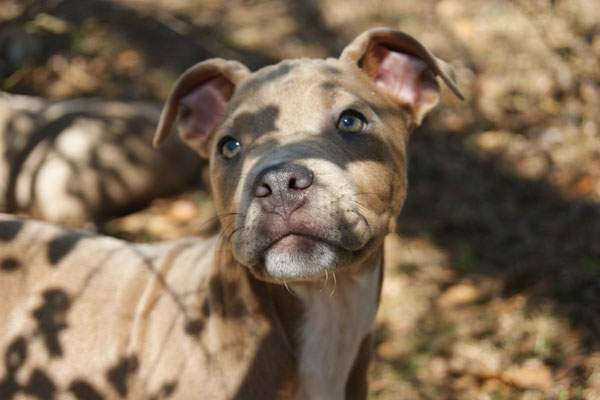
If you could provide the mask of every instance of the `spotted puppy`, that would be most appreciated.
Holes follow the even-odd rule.
[[[410,132],[438,102],[439,90],[436,74],[460,97],[451,66],[437,58],[415,39],[397,30],[377,28],[359,35],[338,58],[287,60],[252,73],[239,62],[213,59],[194,65],[177,80],[164,107],[155,138],[157,147],[166,139],[176,120],[183,140],[210,162],[211,186],[223,233],[209,240],[193,238],[155,245],[135,245],[111,238],[87,235],[44,224],[3,216],[0,225],[0,398],[89,399],[366,399],[366,377],[381,286],[384,236],[393,229],[406,193],[406,144]]]

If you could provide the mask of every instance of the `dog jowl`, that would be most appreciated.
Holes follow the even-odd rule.
[[[366,376],[381,285],[384,236],[394,227],[406,194],[406,144],[411,131],[439,101],[438,76],[462,99],[450,65],[437,58],[412,37],[398,31],[380,28],[365,32],[346,47],[339,58],[289,60],[252,72],[236,61],[213,59],[194,65],[177,80],[164,107],[155,138],[155,146],[162,144],[176,124],[183,140],[209,162],[212,196],[223,232],[213,239],[190,239],[159,245],[134,245],[112,239],[68,233],[46,224],[0,222],[0,256],[10,261],[0,273],[0,286],[13,296],[0,309],[0,322],[12,329],[0,335],[5,354],[18,343],[24,350],[18,373],[29,377],[43,372],[53,395],[88,392],[105,398],[316,399],[366,399]],[[44,353],[35,320],[47,315],[61,317],[53,326],[50,351],[37,358],[32,348]],[[27,378],[18,383],[14,365],[0,368],[0,379],[13,394],[26,393]],[[64,302],[48,302],[48,293],[60,293]],[[60,367],[44,370],[42,362],[49,359]],[[65,245],[51,253],[61,256],[49,259],[48,246]],[[18,251],[30,246],[38,250]],[[56,303],[59,310],[46,309]]]

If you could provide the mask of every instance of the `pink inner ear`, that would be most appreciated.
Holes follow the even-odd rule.
[[[438,96],[438,89],[437,85],[430,74],[428,65],[423,61],[407,54],[392,51],[382,46],[377,46],[373,49],[375,57],[380,61],[375,77],[375,84],[387,92],[399,101],[415,108],[423,104],[436,103]]]
[[[231,84],[224,77],[217,77],[206,82],[194,89],[180,100],[180,110],[184,108],[185,112],[180,116],[179,129],[180,134],[185,141],[203,141],[212,132],[224,114],[227,107],[228,98],[225,97],[224,92]]]

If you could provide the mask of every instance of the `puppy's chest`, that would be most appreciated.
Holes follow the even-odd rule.
[[[336,276],[335,290],[331,275],[324,289],[308,290],[304,288],[296,290],[305,305],[305,318],[299,330],[299,368],[300,382],[298,394],[298,400],[318,398],[337,399],[345,399],[345,386],[362,341],[374,328],[375,316],[377,308],[380,268],[377,266],[358,278],[343,276]]]

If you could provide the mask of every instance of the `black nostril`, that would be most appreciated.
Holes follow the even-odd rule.
[[[313,179],[313,173],[309,170],[305,168],[301,167],[296,171],[295,170],[295,175],[290,178],[289,188],[296,190],[303,190],[307,188],[312,185]]]

